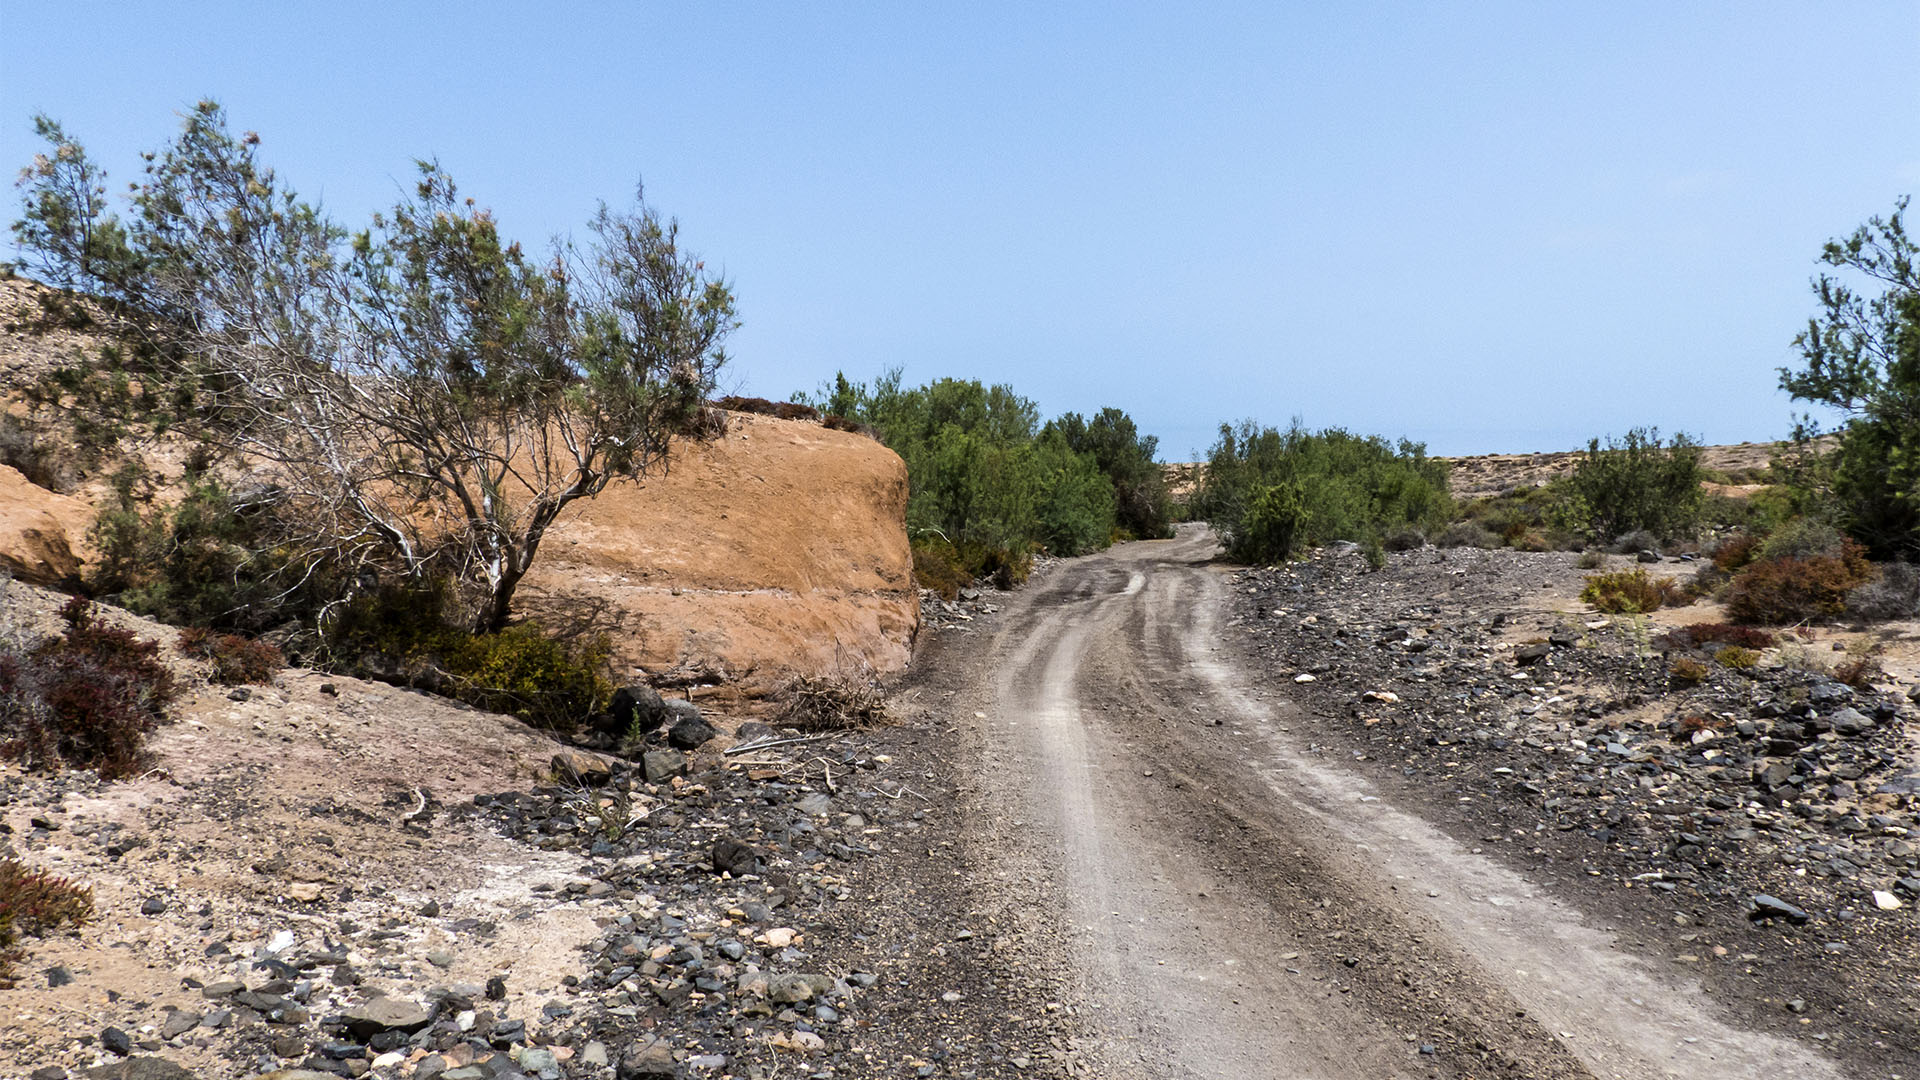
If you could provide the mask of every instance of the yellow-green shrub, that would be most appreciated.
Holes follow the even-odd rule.
[[[1694,685],[1704,680],[1709,672],[1707,666],[1700,661],[1691,657],[1678,657],[1670,665],[1670,677],[1676,685]]]
[[[1580,599],[1602,612],[1617,614],[1644,614],[1681,599],[1680,589],[1672,577],[1652,579],[1643,568],[1615,572],[1588,575]]]

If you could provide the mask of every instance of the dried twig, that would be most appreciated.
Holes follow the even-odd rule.
[[[734,745],[723,751],[723,755],[727,756],[784,745],[820,741],[837,737],[837,731],[824,733],[782,738],[765,737]]]

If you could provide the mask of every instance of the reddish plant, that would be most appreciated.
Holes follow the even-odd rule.
[[[210,662],[212,666],[212,680],[223,685],[264,684],[271,682],[274,674],[286,665],[281,649],[270,643],[252,640],[241,636],[214,632],[203,628],[190,628],[181,630],[176,646],[183,655]]]
[[[143,762],[145,737],[158,725],[177,690],[170,671],[158,660],[158,644],[140,640],[130,631],[102,624],[90,602],[77,597],[61,611],[69,629],[29,651],[0,648],[0,755],[18,758],[33,767],[53,769],[65,766],[96,768],[107,779],[132,775]]]
[[[1758,553],[1761,541],[1751,533],[1741,532],[1728,538],[1715,547],[1710,556],[1714,565],[1721,570],[1730,573],[1738,570],[1750,563]]]
[[[1755,624],[1782,624],[1834,617],[1843,613],[1848,593],[1871,579],[1872,568],[1859,544],[1847,539],[1839,555],[1818,554],[1764,560],[1747,565],[1733,580],[1727,592],[1728,612],[1737,622]]]
[[[1767,648],[1774,644],[1773,634],[1755,628],[1724,623],[1700,622],[1684,626],[1677,632],[1686,634],[1693,644],[1723,643],[1756,650]]]
[[[41,935],[64,924],[80,925],[92,916],[94,905],[92,890],[43,871],[29,869],[15,858],[0,860],[0,985],[10,984],[20,952],[17,945],[21,933]]]

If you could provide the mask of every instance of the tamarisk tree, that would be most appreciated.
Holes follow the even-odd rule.
[[[568,505],[622,479],[638,479],[663,463],[673,439],[697,420],[737,321],[731,288],[678,246],[678,228],[638,198],[630,210],[598,209],[585,244],[558,243],[547,258],[531,258],[433,162],[422,162],[411,194],[350,236],[257,161],[258,137],[230,133],[219,105],[204,101],[189,115],[173,147],[149,158],[146,180],[133,191],[128,256],[101,289],[148,316],[201,386],[210,434],[260,473],[286,531],[282,545],[349,578],[368,568],[423,579],[449,574],[470,598],[474,632],[499,630],[546,534]],[[23,174],[29,207],[65,197]],[[35,252],[45,261],[62,261],[71,244]],[[90,227],[120,236],[118,222],[104,216]],[[68,161],[85,155],[62,134]]]

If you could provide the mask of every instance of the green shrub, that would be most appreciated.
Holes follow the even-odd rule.
[[[1596,547],[1591,547],[1581,552],[1576,564],[1579,569],[1599,569],[1605,566],[1606,553]]]
[[[1154,539],[1171,537],[1174,512],[1161,466],[1157,462],[1157,436],[1140,436],[1133,420],[1122,410],[1108,406],[1088,420],[1075,413],[1067,413],[1047,424],[1043,435],[1058,432],[1072,452],[1089,455],[1108,482],[1114,497],[1114,517],[1119,536],[1136,539]]]
[[[1240,519],[1238,526],[1228,533],[1228,555],[1238,561],[1257,565],[1284,562],[1295,550],[1301,530],[1305,511],[1298,488],[1290,483],[1269,486],[1257,493]]]
[[[911,547],[915,578],[919,587],[932,590],[949,602],[956,600],[960,589],[970,584],[973,578],[962,562],[958,549],[941,537],[930,537],[914,540]]]
[[[1705,664],[1693,657],[1678,657],[1671,663],[1669,670],[1670,679],[1677,686],[1689,686],[1698,684],[1707,678],[1709,670]]]
[[[95,907],[92,889],[44,871],[29,869],[17,858],[0,859],[0,986],[10,985],[17,973],[16,967],[20,958],[19,939],[21,934],[43,935],[64,925],[83,925],[92,915]]]
[[[1911,559],[1920,553],[1920,503],[1913,495],[1920,487],[1920,247],[1903,222],[1909,199],[1901,197],[1889,218],[1873,217],[1847,237],[1830,240],[1822,247],[1821,260],[1842,275],[1819,274],[1812,287],[1821,308],[1793,341],[1805,366],[1780,369],[1780,386],[1796,399],[1833,407],[1845,416],[1829,451],[1815,441],[1818,431],[1808,419],[1795,434],[1795,453],[1773,464],[1807,500],[1822,504],[1849,535],[1865,544],[1875,557]]]
[[[212,664],[212,681],[223,685],[266,684],[271,682],[274,674],[285,667],[285,660],[279,648],[271,643],[252,640],[236,635],[224,634],[197,627],[189,627],[181,630],[175,647],[183,654]]]
[[[1501,546],[1500,538],[1484,527],[1474,522],[1456,522],[1446,526],[1437,542],[1438,546],[1445,548],[1471,547],[1483,549],[1491,549]]]
[[[1447,492],[1445,463],[1427,458],[1423,445],[1354,435],[1336,428],[1312,433],[1296,423],[1285,432],[1247,420],[1237,427],[1223,425],[1193,503],[1194,513],[1210,521],[1225,540],[1231,558],[1254,562],[1277,562],[1301,549],[1344,539],[1363,543],[1399,528],[1437,529],[1448,519],[1452,504]]]
[[[268,499],[244,506],[215,479],[193,479],[179,502],[170,508],[153,505],[145,472],[135,464],[114,474],[115,498],[101,508],[90,534],[99,555],[90,568],[86,584],[95,595],[111,597],[130,610],[171,623],[254,634],[315,615],[342,588],[338,573],[294,561],[291,551],[273,540],[286,530],[278,520],[279,508]]]
[[[1845,538],[1839,530],[1824,522],[1811,517],[1802,516],[1786,522],[1767,535],[1754,554],[1755,559],[1774,560],[1820,556],[1839,556],[1843,553]]]
[[[1760,654],[1754,650],[1735,645],[1729,645],[1719,650],[1714,656],[1715,660],[1724,667],[1736,670],[1747,670],[1752,668],[1759,662]]]
[[[1159,537],[1170,535],[1171,506],[1158,465],[1153,461],[1157,440],[1141,436],[1126,413],[1109,407],[1089,420],[1069,412],[1041,428],[1037,406],[1005,385],[986,386],[974,380],[942,379],[908,389],[894,368],[869,385],[850,382],[843,373],[817,395],[795,395],[848,427],[869,427],[906,462],[909,478],[908,527],[914,535],[940,534],[961,553],[980,552],[982,557],[961,559],[1003,582],[1022,577],[1031,552],[1039,547],[1058,555],[1074,555],[1101,548],[1118,536]]]
[[[494,633],[474,634],[454,616],[450,585],[441,583],[424,587],[388,586],[343,606],[327,626],[326,641],[329,668],[442,694],[487,710],[511,714],[539,727],[568,731],[605,706],[614,691],[607,669],[610,647],[604,638],[569,642],[550,635],[533,622],[523,622]]]
[[[1388,562],[1386,549],[1379,539],[1370,536],[1361,545],[1361,552],[1370,569],[1378,571],[1385,568]]]
[[[1861,546],[1848,539],[1842,543],[1839,553],[1763,559],[1747,565],[1729,584],[1726,601],[1729,614],[1737,623],[1786,624],[1834,617],[1844,612],[1848,594],[1871,579],[1872,569]]]
[[[1642,528],[1664,538],[1690,533],[1698,521],[1702,503],[1699,444],[1685,434],[1676,435],[1670,444],[1664,444],[1656,428],[1635,428],[1619,441],[1593,439],[1565,483],[1571,514],[1600,538],[1609,538]]]
[[[97,769],[104,778],[115,779],[134,774],[144,762],[144,739],[162,720],[177,691],[171,673],[158,659],[158,644],[139,640],[131,631],[102,625],[93,604],[76,597],[61,610],[67,631],[29,650],[0,645],[0,755],[18,759],[30,767],[51,770],[65,766]]]
[[[1427,536],[1419,526],[1405,525],[1388,531],[1380,540],[1386,551],[1399,552],[1417,550],[1427,545]]]
[[[1672,604],[1680,598],[1680,591],[1673,578],[1651,578],[1643,568],[1587,576],[1580,599],[1602,612],[1616,614],[1644,614]]]

